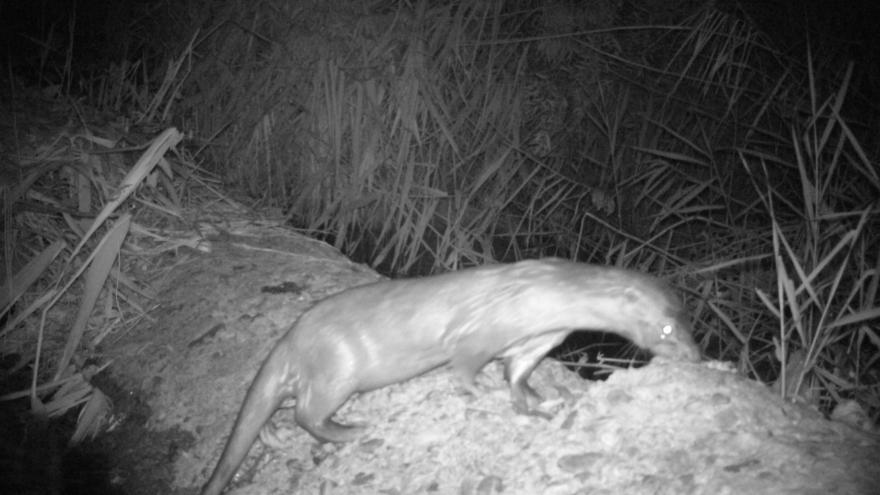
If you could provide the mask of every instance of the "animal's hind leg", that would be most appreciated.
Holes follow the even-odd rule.
[[[335,422],[331,418],[338,408],[351,396],[350,392],[331,394],[315,394],[313,390],[309,390],[297,398],[297,402],[295,416],[297,424],[306,430],[316,438],[325,441],[338,443],[349,442],[359,437],[365,429],[363,425],[346,425]]]

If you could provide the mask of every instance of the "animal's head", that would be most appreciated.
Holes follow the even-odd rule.
[[[656,355],[676,360],[698,362],[701,358],[701,353],[693,339],[692,329],[680,300],[668,289],[657,283],[645,283],[626,288],[623,294],[625,301],[623,310],[632,327],[625,333],[639,347],[649,350]]]

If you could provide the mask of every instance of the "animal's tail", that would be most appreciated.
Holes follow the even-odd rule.
[[[202,490],[201,495],[217,495],[221,493],[247,455],[261,429],[285,399],[293,395],[300,376],[290,376],[295,365],[286,354],[282,346],[277,346],[265,361],[249,389],[223,452],[209,480]]]

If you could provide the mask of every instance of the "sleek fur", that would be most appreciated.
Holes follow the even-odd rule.
[[[299,318],[267,357],[249,390],[217,467],[203,490],[204,495],[218,495],[236,471],[267,420],[286,398],[296,397],[295,421],[320,441],[347,442],[360,436],[362,428],[339,424],[330,418],[350,396],[412,378],[447,363],[468,389],[475,392],[474,377],[493,358],[503,359],[514,408],[521,412],[530,412],[530,402],[540,398],[526,381],[540,360],[569,334],[578,329],[611,331],[660,356],[696,362],[701,358],[679,299],[657,279],[639,272],[545,258],[504,265],[491,265],[429,277],[381,282],[349,289],[319,302]]]

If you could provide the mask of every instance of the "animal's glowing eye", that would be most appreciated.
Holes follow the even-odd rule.
[[[661,339],[665,339],[673,333],[673,327],[671,324],[667,324],[662,327],[661,332]]]

